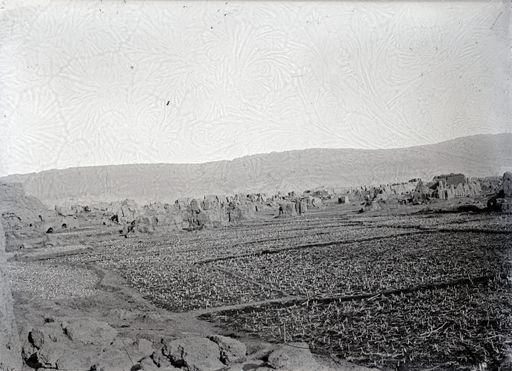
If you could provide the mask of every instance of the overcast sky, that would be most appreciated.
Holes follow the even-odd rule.
[[[510,100],[510,6],[498,1],[432,2],[337,2],[333,1],[313,2],[205,2],[79,1],[12,1],[0,1],[0,175],[76,166],[133,163],[172,162],[204,162],[266,152],[317,147],[388,148],[433,143],[465,135],[512,131]]]

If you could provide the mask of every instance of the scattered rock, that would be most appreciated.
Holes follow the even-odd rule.
[[[57,344],[48,342],[43,344],[41,348],[37,352],[33,353],[26,361],[27,365],[33,368],[57,368],[59,359],[64,355],[64,350]]]
[[[150,357],[151,359],[157,367],[163,367],[172,366],[168,357],[164,353],[165,348],[162,344],[158,349],[153,352]]]
[[[249,358],[254,359],[267,359],[269,355],[276,347],[276,345],[274,344],[258,341],[256,342],[252,341],[247,344],[247,353]]]
[[[146,339],[138,339],[136,343],[138,348],[138,351],[144,355],[145,356],[150,356],[154,351],[152,342]]]
[[[61,342],[64,337],[62,331],[58,328],[46,326],[41,327],[32,329],[29,333],[28,338],[29,342],[34,348],[39,349],[43,348],[43,346],[53,343]]]
[[[162,369],[158,367],[150,357],[146,357],[146,358],[141,359],[138,364],[140,365],[141,369],[141,370],[148,371],[160,370]]]
[[[83,347],[79,347],[78,351],[71,348],[68,348],[58,360],[57,363],[57,368],[60,370],[86,370],[90,368],[94,361],[95,352],[90,350],[83,349]]]
[[[132,356],[125,349],[111,348],[107,348],[99,357],[95,359],[94,364],[98,370],[102,369],[106,371],[124,371],[131,370],[134,365],[135,359],[132,359]]]
[[[28,338],[29,342],[36,348],[41,348],[44,343],[44,336],[43,332],[39,329],[34,329],[29,333]]]
[[[64,332],[70,340],[82,342],[84,344],[107,345],[111,343],[117,335],[117,331],[105,322],[98,321],[91,319],[79,319],[69,323],[63,323],[62,326]]]
[[[31,344],[30,343],[26,343],[22,346],[21,350],[21,354],[23,361],[25,361],[29,359],[32,355],[33,354],[37,352],[37,348],[36,348]],[[1,362],[0,364],[1,366]],[[0,369],[1,371],[1,367]]]
[[[242,362],[246,359],[247,350],[245,345],[239,341],[232,338],[218,335],[212,335],[207,338],[217,344],[220,350],[220,360],[227,365],[238,362]]]
[[[275,369],[295,371],[300,371],[319,370],[323,368],[320,366],[314,358],[307,343],[298,342],[294,343],[283,344],[277,347],[268,357],[268,365]]]
[[[205,338],[197,337],[189,337],[187,338],[179,339],[166,343],[163,349],[163,354],[169,358],[173,366],[183,368],[189,371],[198,371],[219,370],[226,366],[220,361],[220,350],[217,344]]]

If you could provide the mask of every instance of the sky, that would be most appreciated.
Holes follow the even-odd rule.
[[[472,134],[511,132],[511,49],[510,2],[490,1],[301,2],[217,1],[210,2],[146,1],[5,1],[0,1],[0,175],[81,166],[133,163],[193,163],[229,159],[252,154],[308,148],[392,148],[434,143]]]

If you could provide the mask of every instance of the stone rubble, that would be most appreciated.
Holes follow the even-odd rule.
[[[174,339],[161,339],[158,344],[144,338],[134,339],[120,336],[108,323],[87,318],[68,318],[64,321],[46,321],[39,326],[30,329],[26,335],[21,353],[26,366],[41,371],[48,369],[86,371],[136,371],[140,370],[153,371],[175,370],[192,371],[238,370],[249,369],[291,371],[312,370],[366,370],[368,369],[347,363],[350,367],[334,367],[322,364],[314,357],[306,343],[271,344],[263,351],[249,353],[244,343],[231,337],[219,335],[201,336],[191,336]]]

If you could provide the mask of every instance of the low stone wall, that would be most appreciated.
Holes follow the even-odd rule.
[[[0,223],[0,371],[16,371],[21,370],[22,366],[21,355],[21,350],[13,310],[13,302],[6,270],[5,237],[5,233]]]

